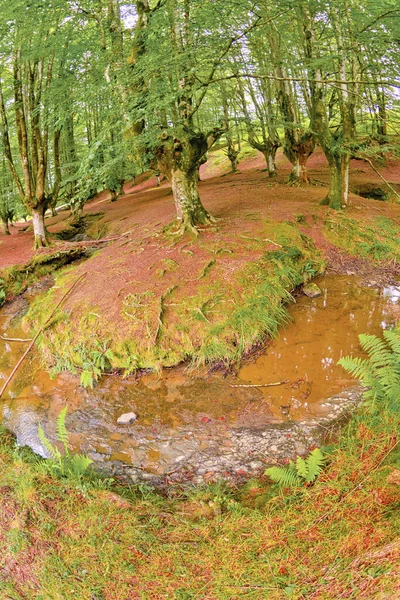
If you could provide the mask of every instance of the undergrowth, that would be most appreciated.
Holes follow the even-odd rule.
[[[379,261],[391,261],[400,259],[400,227],[393,221],[386,217],[377,217],[368,222],[361,222],[343,213],[337,212],[329,214],[325,221],[324,227],[326,238],[336,246],[347,251],[354,256],[360,256]]]
[[[196,487],[170,487],[165,496],[144,486],[120,487],[115,482],[87,479],[80,481],[50,475],[42,460],[17,447],[10,435],[4,432],[0,435],[0,487],[2,495],[0,510],[0,598],[101,600],[214,599],[229,600],[238,598],[280,600],[285,598],[327,600],[346,598],[362,600],[396,598],[400,596],[400,483],[399,406],[388,401],[394,394],[390,381],[396,386],[398,364],[393,361],[394,344],[386,337],[391,344],[384,352],[371,340],[367,367],[379,379],[381,369],[395,370],[393,379],[385,375],[385,387],[376,379],[367,382],[376,389],[374,405],[365,405],[344,428],[323,449],[326,465],[312,486],[283,487],[263,478],[238,486],[220,482]]]
[[[59,414],[57,418],[56,429],[57,442],[61,445],[63,450],[61,452],[57,445],[52,444],[46,436],[41,424],[38,428],[38,436],[40,441],[50,457],[44,464],[49,467],[50,472],[54,472],[64,477],[70,477],[80,479],[93,461],[85,455],[77,453],[75,454],[71,453],[69,445],[69,435],[66,426],[65,421],[67,413],[67,405]]]

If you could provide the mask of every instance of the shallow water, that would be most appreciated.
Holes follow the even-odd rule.
[[[38,422],[42,423],[50,439],[55,440],[55,419],[64,405],[68,405],[67,427],[70,432],[72,449],[85,452],[108,472],[119,474],[133,468],[142,474],[162,476],[175,470],[198,455],[204,463],[210,457],[223,453],[234,462],[235,456],[230,457],[233,432],[262,430],[274,422],[312,418],[324,413],[321,404],[323,400],[355,384],[336,363],[342,355],[359,355],[358,334],[364,332],[379,334],[382,328],[390,327],[400,316],[400,288],[389,287],[381,291],[362,287],[355,277],[333,276],[316,280],[323,291],[322,297],[311,300],[302,295],[290,309],[293,321],[282,328],[280,335],[255,362],[249,362],[239,371],[239,377],[208,374],[195,378],[182,367],[165,370],[161,378],[151,375],[125,380],[115,376],[105,376],[95,390],[82,390],[77,377],[64,373],[52,380],[40,367],[38,357],[34,355],[26,361],[15,382],[8,388],[0,407],[0,420],[16,434],[19,443],[31,446],[37,453],[45,454],[37,436]],[[0,377],[4,380],[26,348],[26,343],[0,341]],[[0,313],[0,334],[12,337],[26,337],[14,324],[13,317],[22,309],[18,305],[5,307]],[[137,412],[138,420],[129,426],[118,426],[117,419],[123,412]],[[240,386],[287,381],[284,385],[269,388]]]
[[[352,381],[337,363],[340,358],[347,355],[361,356],[358,337],[359,333],[380,334],[382,330],[392,326],[400,319],[400,287],[389,286],[381,290],[363,287],[354,277],[342,276],[331,276],[315,280],[323,292],[321,297],[312,299],[301,296],[289,310],[293,321],[283,328],[279,336],[254,363],[243,366],[239,373],[240,379],[247,383],[256,384],[263,384],[289,381],[283,385],[260,388],[268,405],[275,416],[288,415],[294,419],[303,418],[308,414],[316,414],[320,400],[328,397],[351,385]]]

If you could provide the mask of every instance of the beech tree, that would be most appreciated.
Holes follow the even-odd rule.
[[[1,190],[0,198],[18,197],[32,217],[36,247],[48,244],[44,216],[47,209],[68,201],[78,219],[86,201],[103,188],[110,190],[110,200],[116,200],[122,191],[124,181],[147,169],[166,177],[171,183],[179,231],[198,233],[199,227],[214,221],[201,201],[198,187],[199,167],[207,160],[209,149],[220,139],[234,172],[238,167],[239,150],[247,143],[264,155],[269,176],[276,175],[275,156],[280,145],[292,166],[290,182],[308,183],[307,160],[318,142],[328,161],[330,177],[325,203],[336,209],[347,205],[350,158],[359,155],[359,145],[386,144],[395,125],[394,112],[398,107],[398,48],[400,11],[395,0],[381,0],[361,6],[354,0],[222,0],[218,2],[190,0],[137,0],[132,4],[115,0],[0,0],[0,96],[1,154],[9,172],[10,184]]]
[[[136,108],[136,122],[146,122],[142,136],[151,152],[155,168],[167,177],[171,183],[180,232],[189,231],[197,234],[197,226],[212,223],[213,219],[201,202],[198,190],[198,169],[206,153],[223,133],[223,114],[219,123],[214,123],[208,131],[196,129],[194,117],[201,107],[215,76],[232,48],[259,22],[245,1],[242,8],[233,2],[224,2],[221,6],[208,2],[202,4],[185,0],[170,0],[158,6],[149,19],[143,37],[142,56],[136,61],[134,71],[135,89],[139,89],[143,81],[147,82],[141,111]],[[236,20],[235,26],[232,36],[232,23]]]

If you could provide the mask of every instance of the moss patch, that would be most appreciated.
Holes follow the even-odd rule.
[[[59,269],[70,263],[83,257],[86,252],[86,248],[74,248],[56,251],[57,252],[39,254],[34,257],[27,265],[15,265],[6,269],[0,270],[0,305],[8,296],[15,296],[22,293],[31,285],[36,282],[42,277]]]

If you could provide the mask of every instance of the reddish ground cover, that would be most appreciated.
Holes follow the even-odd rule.
[[[279,178],[269,179],[263,170],[264,164],[262,155],[244,159],[240,164],[240,174],[228,174],[229,163],[225,159],[215,166],[212,161],[202,167],[201,197],[205,205],[218,219],[239,219],[253,214],[269,219],[286,220],[298,214],[324,214],[327,209],[318,207],[318,203],[324,196],[328,176],[327,163],[321,151],[316,151],[309,160],[308,165],[311,177],[318,184],[307,187],[291,187],[284,184],[291,166],[280,151],[277,157]],[[85,206],[84,214],[102,212],[110,233],[125,233],[138,226],[149,233],[165,225],[174,218],[174,208],[169,184],[164,181],[160,187],[156,187],[156,177],[141,176],[134,185],[131,181],[125,185],[125,195],[115,203],[111,203],[107,192],[102,192]],[[0,233],[0,268],[27,262],[33,255],[30,225],[20,223],[11,228],[11,237]],[[360,198],[351,193],[352,216],[357,216],[357,211],[363,211],[363,216],[381,214],[396,219],[400,216],[397,206]],[[351,189],[368,182],[384,187],[384,183],[368,164],[354,160],[351,164]],[[392,161],[384,167],[378,167],[381,174],[395,187],[400,188],[400,163]],[[57,217],[46,219],[49,232],[56,233],[68,226],[69,210],[63,210]],[[318,234],[318,227],[312,234],[316,242],[325,245],[324,241]],[[233,227],[232,234],[237,233],[237,228]]]
[[[108,322],[120,320],[122,304],[128,294],[137,294],[150,289],[158,297],[178,281],[185,282],[185,295],[197,287],[203,269],[211,259],[217,263],[208,276],[210,285],[222,276],[225,282],[243,265],[253,258],[258,258],[266,250],[276,247],[271,239],[274,222],[297,221],[300,227],[330,259],[334,268],[343,264],[343,256],[325,239],[322,229],[328,208],[318,204],[326,193],[327,165],[322,153],[318,150],[309,160],[310,175],[317,184],[305,187],[289,186],[285,183],[290,166],[282,154],[278,155],[279,178],[269,179],[263,169],[262,155],[245,159],[240,165],[241,171],[237,174],[226,174],[229,164],[223,159],[217,166],[213,160],[203,166],[200,193],[205,205],[218,220],[217,226],[203,230],[197,244],[186,238],[173,244],[159,233],[174,217],[174,206],[169,184],[165,182],[156,188],[156,177],[143,176],[125,186],[125,195],[112,204],[106,192],[101,193],[85,206],[85,214],[102,213],[101,222],[107,235],[127,234],[108,246],[90,260],[76,268],[77,276],[85,271],[89,275],[68,299],[66,306],[71,307],[84,304],[98,307],[107,317]],[[14,228],[11,236],[0,235],[0,268],[27,261],[32,255],[32,233],[20,224]],[[367,199],[350,194],[350,207],[345,213],[353,218],[367,221],[376,216],[386,216],[400,223],[400,205]],[[368,164],[351,161],[351,186],[363,183],[384,184]],[[54,233],[68,227],[69,210],[47,220],[49,232]],[[395,187],[400,181],[400,164],[391,163],[380,171]],[[269,222],[270,235],[262,224],[263,220]],[[356,259],[349,257],[350,268]],[[234,254],[230,254],[229,248],[234,248]],[[260,245],[260,234],[264,243]]]

